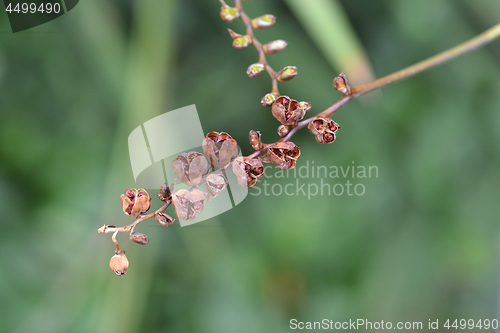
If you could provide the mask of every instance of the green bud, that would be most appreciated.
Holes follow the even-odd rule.
[[[274,54],[280,52],[286,48],[288,44],[286,41],[282,40],[276,40],[274,41],[273,41],[263,45],[263,51],[267,54]]]
[[[297,68],[294,66],[288,66],[283,69],[280,72],[276,73],[276,79],[281,82],[287,81],[293,79],[297,74]]]
[[[233,47],[237,49],[243,49],[249,46],[251,42],[251,41],[249,37],[245,35],[246,36],[242,36],[236,37],[233,41]]]
[[[261,30],[266,29],[272,26],[276,22],[276,18],[275,16],[270,14],[267,14],[253,19],[251,22],[253,29],[257,30]]]
[[[270,106],[275,102],[278,97],[278,95],[274,93],[267,93],[261,100],[261,102],[263,106]]]
[[[264,70],[265,68],[265,64],[262,62],[258,62],[249,66],[247,70],[247,75],[252,78],[255,77],[259,76]]]
[[[240,15],[238,10],[239,9],[228,6],[223,0],[220,0],[222,6],[221,8],[220,15],[221,17],[225,22],[230,23],[237,19]]]

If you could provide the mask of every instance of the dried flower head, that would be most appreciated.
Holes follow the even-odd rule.
[[[177,216],[180,220],[187,221],[195,219],[198,213],[200,213],[203,211],[205,203],[205,196],[203,192],[197,189],[194,189],[190,191],[182,189],[173,194],[173,204],[175,208],[175,212]]]
[[[267,156],[271,162],[275,164],[278,168],[283,170],[292,169],[296,166],[296,159],[300,156],[300,152],[299,147],[292,142],[288,141],[289,142],[278,142],[267,149]]]
[[[316,139],[318,143],[331,143],[335,141],[336,137],[336,133],[341,127],[330,118],[315,117],[309,124],[308,128],[310,132],[314,134]]]
[[[264,168],[261,160],[253,158],[244,157],[240,156],[234,160],[232,165],[233,171],[237,178],[239,185],[243,186],[250,187],[256,184],[258,179],[262,177],[264,173]]]
[[[305,116],[305,111],[301,108],[299,103],[295,100],[291,99],[287,96],[280,96],[275,102],[272,106],[272,113],[274,117],[284,125],[292,125],[294,126],[296,122],[301,120]]]
[[[222,132],[209,132],[203,141],[202,147],[204,153],[209,159],[212,164],[217,168],[221,169],[225,167],[230,163],[233,158],[237,156],[238,152],[238,148],[237,143],[228,133]]]
[[[210,166],[205,156],[198,152],[194,151],[187,153],[183,153],[177,156],[172,163],[172,167],[174,172],[185,185],[194,186],[199,184],[203,176],[210,171]]]
[[[125,194],[122,194],[120,197],[124,213],[130,216],[136,217],[140,214],[148,211],[150,207],[150,203],[151,199],[149,197],[148,193],[143,189],[132,189],[125,191]]]
[[[219,174],[210,174],[206,179],[206,189],[208,193],[208,194],[207,198],[209,202],[213,200],[217,195],[225,189],[227,185],[227,181],[225,177],[223,175]]]
[[[124,251],[119,252],[115,254],[111,259],[109,264],[111,269],[116,275],[121,276],[125,275],[129,266],[129,263]]]

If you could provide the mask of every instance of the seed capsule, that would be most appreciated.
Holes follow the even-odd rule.
[[[149,242],[148,238],[147,240],[147,235],[141,233],[135,232],[134,232],[130,234],[130,239],[134,242],[143,245],[147,245]]]
[[[275,164],[278,168],[283,170],[292,169],[296,166],[296,159],[300,156],[300,152],[299,147],[292,142],[289,141],[285,142],[278,142],[272,146],[267,149],[267,155],[270,161]]]
[[[206,182],[206,189],[208,193],[208,194],[207,198],[209,202],[213,200],[217,195],[225,189],[227,185],[227,181],[223,175],[217,174],[211,174],[207,177]]]
[[[172,163],[172,167],[174,172],[179,178],[183,183],[189,186],[194,186],[199,184],[203,176],[210,171],[210,166],[205,156],[198,152],[193,151],[188,153],[183,153],[177,156],[175,160]]]
[[[177,216],[180,220],[187,221],[192,220],[196,218],[197,214],[202,212],[204,208],[205,202],[205,196],[203,192],[197,189],[190,191],[182,189],[173,194],[173,204],[175,208],[175,212]]]
[[[158,223],[161,227],[166,227],[176,221],[177,220],[171,217],[167,214],[159,212],[156,212],[155,214],[155,218]]]
[[[342,74],[341,72],[333,81],[333,85],[336,89],[338,91],[345,95],[349,95],[351,94],[351,90],[347,82],[347,79],[343,72]]]
[[[301,108],[299,103],[295,100],[291,99],[287,96],[280,96],[275,102],[272,106],[272,113],[274,117],[284,125],[290,125],[295,126],[296,122],[301,120],[305,116],[305,111]]]
[[[289,133],[290,127],[286,125],[281,125],[279,126],[277,131],[279,136],[283,137],[285,136]]]
[[[258,159],[239,156],[233,162],[232,167],[233,171],[237,178],[239,185],[243,186],[248,187],[254,186],[257,182],[257,180],[263,176],[264,172],[263,163]]]
[[[225,167],[230,163],[233,158],[237,156],[238,152],[238,148],[237,143],[228,133],[222,132],[209,132],[203,141],[202,147],[204,153],[215,167],[221,169]]]
[[[336,138],[336,133],[341,127],[330,118],[315,117],[309,124],[308,127],[309,131],[315,135],[315,138],[318,143],[333,143]]]
[[[115,253],[115,255],[111,258],[110,263],[109,265],[111,269],[116,275],[121,276],[125,275],[129,266],[129,263],[124,251],[119,252],[121,253]]]
[[[140,214],[148,211],[150,207],[150,202],[151,200],[147,192],[143,189],[130,189],[120,196],[121,202],[124,213],[130,216],[136,217]]]
[[[254,150],[258,150],[262,149],[262,145],[261,136],[260,132],[258,131],[251,130],[249,133],[249,138],[250,144]]]

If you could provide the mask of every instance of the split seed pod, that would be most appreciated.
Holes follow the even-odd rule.
[[[274,117],[284,125],[291,125],[293,126],[304,117],[305,113],[304,109],[301,108],[299,102],[291,99],[287,96],[280,96],[275,102],[272,106],[272,113]]]
[[[227,181],[223,175],[219,174],[210,174],[206,179],[206,189],[208,193],[208,194],[207,198],[209,202],[213,200],[217,195],[225,189],[227,185]]]
[[[257,180],[263,176],[264,172],[264,168],[261,160],[253,158],[244,157],[240,156],[234,160],[232,165],[233,171],[237,178],[239,185],[249,187],[254,186],[257,182]]]
[[[173,204],[175,208],[175,212],[177,216],[180,220],[187,221],[192,220],[196,218],[197,214],[202,212],[204,208],[205,202],[205,196],[203,192],[197,189],[190,191],[182,189],[173,194]]]
[[[308,128],[310,132],[314,134],[317,142],[320,143],[333,143],[336,138],[336,133],[341,127],[330,118],[315,117],[309,124]]]
[[[221,169],[225,167],[230,163],[233,158],[237,156],[238,152],[238,148],[237,143],[228,133],[222,132],[209,132],[203,141],[202,147],[204,153],[209,159],[212,164],[217,168]]]
[[[149,197],[148,193],[143,189],[130,189],[120,196],[124,213],[130,216],[136,217],[140,214],[148,211],[150,207],[150,203],[151,199]]]
[[[296,166],[296,159],[300,156],[300,152],[299,147],[292,142],[288,141],[289,142],[279,142],[268,148],[267,152],[267,156],[271,162],[275,164],[278,168],[283,170],[292,169]]]
[[[172,166],[174,172],[180,179],[183,183],[189,186],[194,186],[199,184],[203,176],[210,171],[210,166],[205,156],[198,152],[193,151],[188,153],[183,153],[177,156],[175,160],[173,161]]]

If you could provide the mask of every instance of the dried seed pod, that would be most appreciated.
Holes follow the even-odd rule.
[[[336,89],[338,91],[345,95],[349,95],[351,94],[351,90],[350,87],[347,82],[347,79],[343,72],[336,77],[335,77],[333,81],[333,85]]]
[[[225,167],[230,163],[233,158],[237,156],[238,152],[238,148],[237,143],[228,133],[222,132],[209,132],[203,141],[202,147],[204,153],[209,159],[212,164],[217,168],[221,169]]]
[[[121,276],[125,275],[129,266],[129,263],[124,251],[119,252],[115,254],[111,259],[109,264],[111,269],[116,275]]]
[[[274,93],[267,93],[261,100],[261,102],[263,106],[270,106],[275,102],[278,97],[278,94]]]
[[[269,42],[263,45],[262,48],[266,55],[267,54],[274,54],[283,51],[288,45],[288,43],[284,40],[277,40]]]
[[[176,221],[177,220],[171,217],[167,214],[159,212],[155,212],[155,218],[158,223],[161,227],[166,227]]]
[[[279,126],[277,131],[279,136],[283,137],[285,136],[289,133],[290,127],[286,125],[281,125]]]
[[[284,125],[290,125],[295,126],[296,122],[301,120],[305,116],[305,111],[301,108],[299,103],[295,100],[290,99],[288,96],[280,96],[275,102],[272,106],[272,113],[274,117]]]
[[[234,8],[229,6],[222,0],[220,0],[222,6],[221,8],[220,15],[223,20],[228,23],[230,23],[239,18],[240,14],[237,8]]]
[[[241,156],[236,158],[233,162],[232,167],[233,171],[237,178],[239,185],[249,187],[254,186],[257,182],[257,180],[263,176],[264,172],[264,168],[261,160],[253,158],[243,157]]]
[[[171,191],[168,184],[166,183],[164,183],[160,185],[160,192],[157,194],[159,199],[163,202],[165,203],[170,200],[172,196]]]
[[[284,68],[280,71],[281,72],[276,73],[276,79],[281,82],[287,81],[292,79],[296,76],[298,72],[297,67],[293,66],[288,66]]]
[[[177,216],[180,220],[187,221],[195,219],[198,213],[200,213],[203,211],[205,202],[205,196],[203,192],[197,189],[190,191],[182,189],[173,194],[173,204],[175,208],[175,212]]]
[[[249,66],[247,70],[247,75],[252,78],[255,77],[259,76],[264,70],[265,68],[265,64],[262,62],[258,62]]]
[[[134,232],[130,234],[130,239],[134,242],[143,245],[147,245],[149,242],[148,238],[147,240],[147,235],[141,233],[135,232]]]
[[[318,143],[331,143],[335,141],[336,137],[336,133],[341,127],[330,118],[315,117],[309,124],[308,128],[310,132],[314,134],[316,139]]]
[[[251,24],[252,24],[252,28],[256,30],[261,30],[266,29],[272,26],[276,22],[276,18],[275,16],[270,14],[267,14],[262,16],[252,19]]]
[[[219,174],[210,174],[206,179],[206,189],[208,193],[208,194],[207,198],[209,202],[213,200],[219,193],[225,189],[227,185],[227,181],[223,175]]]
[[[292,142],[288,141],[289,142],[278,142],[272,146],[267,150],[267,155],[270,161],[275,164],[278,168],[283,170],[292,169],[296,166],[296,159],[300,156],[300,152],[299,147]]]
[[[189,186],[194,186],[199,184],[203,176],[210,171],[210,166],[205,156],[198,152],[193,151],[188,153],[183,153],[177,156],[172,163],[172,167],[174,172],[179,178],[183,183]]]
[[[128,215],[136,218],[139,214],[144,213],[148,211],[150,207],[150,203],[151,199],[149,197],[148,193],[143,189],[130,189],[120,196],[121,202],[124,213]]]
[[[258,131],[251,130],[249,133],[249,138],[250,144],[254,150],[258,150],[262,149],[261,133]]]

